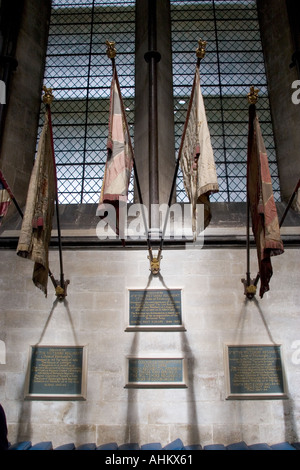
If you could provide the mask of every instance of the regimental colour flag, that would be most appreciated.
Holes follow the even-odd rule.
[[[7,212],[13,196],[7,183],[1,171],[0,172],[0,226],[2,222],[2,220],[5,216]]]
[[[201,91],[199,66],[197,65],[183,134],[179,152],[180,165],[182,172],[185,189],[192,207],[192,228],[195,240],[199,228],[197,228],[197,204],[204,204],[204,229],[209,225],[211,218],[209,195],[219,191],[214,157],[206,115],[203,97]]]
[[[269,290],[269,283],[273,273],[271,257],[284,253],[283,243],[281,239],[277,211],[274,198],[267,154],[262,135],[259,120],[256,113],[256,108],[254,104],[249,105],[249,126],[248,145],[247,168],[247,192],[252,222],[252,229],[256,244],[261,284],[260,289],[260,298]]]
[[[33,278],[34,284],[42,290],[47,296],[47,287],[49,271],[48,257],[50,253],[48,249],[51,235],[54,207],[57,191],[56,171],[54,155],[53,140],[50,109],[48,109],[45,114],[44,124],[39,141],[37,153],[33,168],[29,185],[25,210],[17,248],[17,255],[34,261]]]
[[[120,223],[119,217],[121,208],[125,207],[128,199],[128,191],[133,163],[133,153],[130,136],[117,74],[116,67],[114,69],[111,85],[108,138],[107,145],[107,158],[100,198],[96,214],[102,218],[106,215],[108,223],[117,235],[124,240],[124,227]],[[109,210],[113,207],[113,211]]]

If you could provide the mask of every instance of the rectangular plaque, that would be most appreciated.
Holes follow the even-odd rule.
[[[86,391],[86,349],[82,346],[31,346],[27,377],[25,391],[25,397],[28,399],[67,399],[80,400],[85,399]]]
[[[284,372],[282,365],[281,354],[281,345],[227,345],[227,385],[228,399],[239,399],[264,398],[268,399],[273,398],[287,398],[286,392]]]
[[[156,330],[175,329],[184,330],[182,323],[182,314],[181,289],[148,289],[144,290],[138,289],[136,290],[129,290],[129,325],[127,329],[146,329]]]
[[[140,387],[149,388],[156,387],[173,388],[186,387],[186,379],[185,362],[183,358],[142,358],[133,357],[127,358],[128,362],[128,369],[127,377],[128,381],[126,386],[127,388],[134,387]]]

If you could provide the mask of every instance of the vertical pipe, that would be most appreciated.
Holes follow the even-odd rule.
[[[16,50],[23,10],[24,1],[12,2],[9,0],[2,0],[0,4],[0,79],[5,83],[6,93],[6,104],[8,101],[12,73],[17,69],[18,63],[15,57]],[[7,106],[0,102],[0,141],[2,141],[2,137],[4,130]]]
[[[299,0],[286,0],[286,4],[289,21],[290,25],[292,40],[293,42],[294,52],[292,56],[292,60],[291,67],[296,67],[299,79],[300,77],[300,9]]]
[[[150,225],[151,228],[155,228],[159,227],[159,212],[154,209],[153,204],[158,208],[159,200],[158,150],[158,124],[157,101],[157,64],[160,59],[160,55],[157,51],[157,33],[156,0],[148,0],[148,51],[145,55],[145,59],[149,67],[149,203]]]

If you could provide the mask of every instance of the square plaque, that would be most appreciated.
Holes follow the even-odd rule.
[[[287,398],[284,370],[282,363],[281,352],[281,345],[269,345],[249,344],[247,345],[225,345],[225,352],[226,383],[227,391],[227,399],[256,399]]]
[[[127,357],[127,381],[126,388],[186,388],[186,373],[185,360],[181,357],[170,357],[166,358],[162,357]]]
[[[146,330],[170,330],[185,331],[182,320],[182,289],[129,289],[128,294],[128,298],[129,310],[128,314],[129,318],[129,323],[126,329],[127,331]]]
[[[25,399],[76,400],[84,400],[86,395],[86,347],[82,346],[31,346],[30,350],[28,368],[25,387]]]

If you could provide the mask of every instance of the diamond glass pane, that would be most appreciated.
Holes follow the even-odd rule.
[[[98,203],[106,159],[106,147],[108,127],[109,97],[112,72],[111,62],[106,53],[106,40],[116,41],[117,57],[116,61],[119,79],[130,129],[133,130],[134,109],[135,2],[130,0],[121,1],[111,0],[104,1],[94,0],[89,1],[79,0],[53,0],[44,79],[45,86],[53,89],[54,100],[51,106],[55,153],[57,167],[59,203]],[[133,199],[133,184],[130,185],[129,202]],[[45,116],[42,109],[41,116],[41,127]]]
[[[174,105],[175,119],[175,144],[178,151],[183,130],[195,69],[196,61],[195,49],[200,38],[207,41],[206,54],[200,65],[201,85],[216,163],[220,191],[211,197],[211,201],[228,202],[237,202],[246,201],[246,172],[248,125],[248,104],[246,98],[249,88],[253,85],[260,90],[257,108],[263,135],[268,155],[275,199],[280,201],[279,181],[277,167],[263,55],[255,0],[207,0],[197,1],[171,0]],[[177,200],[188,202],[182,181],[182,176],[179,172],[177,183]]]

